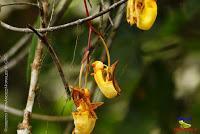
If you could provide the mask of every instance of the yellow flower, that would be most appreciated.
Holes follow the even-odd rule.
[[[115,79],[114,75],[114,71],[117,64],[117,62],[116,62],[110,67],[108,67],[101,62],[102,61],[96,61],[92,64],[94,72],[94,74],[93,72],[94,78],[99,88],[104,95],[108,98],[112,98],[118,95],[120,91],[120,89]]]
[[[127,22],[131,25],[136,24],[138,28],[142,29],[143,30],[147,30],[151,28],[156,19],[157,15],[157,7],[156,0],[128,0],[127,7],[127,14],[126,12]]]
[[[72,114],[74,121],[75,126],[74,131],[75,134],[90,134],[94,128],[95,124],[97,118],[91,114],[89,110],[85,110],[81,108],[81,106],[77,108],[77,112],[73,112]]]
[[[95,103],[91,103],[90,98],[90,94],[88,90],[89,89],[85,89],[73,88],[72,93],[72,97],[76,106],[77,106],[77,111],[73,112],[72,111],[72,115],[74,120],[75,127],[73,133],[74,134],[90,134],[94,128],[97,117],[94,111],[97,107],[103,104],[104,103],[99,102]]]

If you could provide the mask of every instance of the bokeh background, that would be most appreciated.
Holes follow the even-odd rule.
[[[103,98],[99,90],[93,83],[93,77],[89,78],[89,87],[94,92],[93,101],[105,101],[104,105],[96,110],[98,118],[93,134],[172,134],[174,128],[179,127],[177,117],[192,117],[191,123],[193,128],[200,128],[200,27],[200,0],[157,0],[158,8],[158,14],[157,19],[153,27],[148,31],[142,31],[133,26],[132,27],[126,22],[125,13],[125,7],[119,12],[123,14],[120,25],[116,31],[110,49],[111,61],[119,60],[119,65],[117,68],[117,79],[120,85],[122,92],[120,96],[110,100]],[[75,110],[72,102],[67,102],[63,85],[56,69],[48,53],[45,51],[43,58],[43,62],[39,78],[39,87],[33,111],[35,113],[50,115],[70,116],[72,111]],[[82,24],[76,26],[70,27],[57,31],[48,33],[49,40],[57,53],[62,63],[66,75],[71,85],[76,85],[80,67],[80,63],[87,43],[88,29],[86,24]],[[21,50],[8,60],[8,63],[17,57],[22,51],[27,51],[25,55],[15,66],[8,70],[8,87],[9,91],[8,96],[8,105],[14,108],[22,110],[25,108],[29,85],[30,73],[30,66],[34,52],[34,47],[38,39],[35,36],[27,42]],[[0,16],[1,20],[11,25],[19,27],[24,27],[28,24],[33,24],[37,25],[38,12],[37,8],[28,6],[10,6],[1,8]],[[32,119],[32,126],[33,134],[58,134],[69,133],[73,128],[73,122],[50,122]],[[55,25],[57,25],[72,21],[85,16],[83,0],[73,0],[65,11],[63,16],[56,21]],[[0,55],[6,53],[20,38],[24,36],[24,33],[14,32],[0,27]],[[104,21],[96,18],[93,22],[96,28],[100,30],[104,33],[105,39],[109,38],[112,27],[105,14]],[[22,121],[22,117],[8,114],[8,134],[16,133],[17,125]],[[4,84],[5,76],[3,71],[0,75],[1,82],[0,83],[0,103],[4,105]],[[92,60],[100,59],[101,53],[103,49],[100,42],[96,41],[95,45],[97,46],[92,56]],[[92,6],[91,14],[99,11],[99,6],[100,0],[91,0]],[[4,113],[1,108],[0,115],[0,133],[4,133]],[[0,4],[19,2],[19,0],[0,0]],[[110,12],[110,17],[114,20],[119,7]],[[108,6],[118,0],[108,0],[104,2]],[[63,0],[55,0],[56,5]],[[49,0],[51,9],[53,1]],[[4,64],[2,62],[0,68],[3,68]],[[25,2],[37,2],[27,0]],[[96,36],[92,35],[95,41]],[[101,25],[100,21],[104,22]]]

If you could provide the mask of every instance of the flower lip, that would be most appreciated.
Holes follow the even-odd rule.
[[[115,69],[118,63],[118,61],[117,61],[113,64],[110,66],[104,65],[103,62],[99,61],[95,61],[93,64],[93,68],[94,72],[93,75],[96,82],[99,88],[104,95],[105,96],[108,98],[112,98],[120,94],[121,89],[120,88],[115,78]]]
[[[103,62],[99,61],[96,61],[92,63],[92,67],[96,70],[103,69],[104,67],[104,66]]]

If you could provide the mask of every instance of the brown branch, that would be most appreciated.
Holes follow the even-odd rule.
[[[48,25],[47,27],[51,27],[49,26],[51,25],[54,14],[55,8],[55,0],[53,0],[52,6],[51,13]]]
[[[16,56],[10,61],[9,61],[7,65],[6,66],[8,67],[5,68],[1,66],[0,70],[0,74],[1,74],[6,70],[8,70],[12,68],[24,58],[28,53],[28,47],[25,47],[27,48],[23,48],[25,49],[23,50]]]
[[[72,119],[72,117],[71,116],[65,117],[67,116],[57,116],[49,115],[45,115],[34,113],[32,113],[32,119],[45,121],[58,122],[64,122],[71,121]],[[0,105],[0,111],[6,111],[6,112],[16,116],[23,116],[23,113],[25,113],[21,110],[11,107],[7,106],[5,108],[5,105],[1,104]]]
[[[55,25],[60,19],[64,14],[66,12],[66,8],[67,10],[70,4],[71,4],[72,0],[60,0],[57,6],[56,7],[55,11],[54,12],[53,18],[50,26]]]
[[[29,35],[25,35],[15,44],[4,54],[3,53],[3,57],[6,57],[9,61],[9,58],[16,54],[19,50],[21,48],[29,41],[32,36],[31,34],[27,34]],[[2,58],[0,58],[0,63],[4,62],[4,59]]]
[[[70,91],[69,86],[65,78],[64,72],[60,63],[59,58],[58,58],[56,53],[51,45],[51,43],[50,45],[46,37],[37,32],[32,26],[28,25],[28,26],[38,37],[43,43],[43,44],[48,50],[50,54],[50,55],[54,62],[58,70],[64,86],[67,94],[67,98],[69,99],[71,95],[69,94],[71,94]]]
[[[111,29],[111,31],[107,39],[107,45],[109,46],[106,46],[110,49],[112,42],[116,34],[117,30],[118,29],[122,19],[124,11],[123,13],[123,10],[125,6],[126,5],[121,5],[123,6],[120,6],[118,10],[114,19],[114,23]],[[104,61],[106,56],[106,51],[103,51],[101,55],[101,60]]]
[[[31,75],[29,91],[28,95],[27,102],[24,112],[23,120],[22,123],[19,124],[18,127],[17,133],[20,134],[31,134],[31,127],[30,123],[32,111],[36,94],[37,89],[38,79],[39,74],[42,62],[43,50],[43,46],[41,41],[39,39],[38,42],[35,52],[35,56],[32,64]],[[46,0],[42,0],[38,1],[40,12],[40,19],[41,17],[40,23],[40,27],[45,28],[47,25],[48,7],[48,1]],[[46,36],[46,33],[44,33],[43,36]]]
[[[38,4],[34,3],[26,2],[14,2],[12,3],[4,4],[0,4],[0,9],[3,7],[11,6],[15,6],[19,5],[20,6],[24,6],[25,5],[38,7]]]
[[[100,5],[104,10],[105,8],[105,6],[104,8],[105,4],[104,0],[100,0]],[[108,14],[108,19],[111,25],[113,26],[114,25],[112,20],[110,16],[110,14]],[[102,14],[102,16],[103,16],[103,15]]]
[[[29,40],[32,36],[30,33],[29,35],[25,35],[11,48],[4,54],[0,57],[0,63],[2,63],[4,62],[4,58],[2,58],[2,57],[6,57],[8,60],[20,50],[18,49],[21,49]],[[63,15],[67,8],[70,4],[72,0],[61,0],[58,4],[54,12],[54,15],[52,10],[52,16],[51,14],[52,21],[49,22],[49,26],[51,26],[51,25],[56,23],[59,19]],[[15,57],[8,63],[8,68],[6,69],[10,69],[12,68],[16,65],[17,65],[18,62],[21,61],[22,58],[26,55],[27,51],[27,49],[25,49],[20,53],[22,54],[20,54]],[[0,6],[5,7],[9,5],[20,4],[18,5],[28,4],[26,3],[14,2],[16,3],[13,3],[1,5]],[[4,72],[5,70],[2,66],[0,69],[0,74]],[[38,6],[37,4],[33,3],[30,4],[34,4]]]
[[[77,21],[70,22],[62,25],[54,26],[47,28],[36,29],[37,31],[42,33],[45,32],[50,32],[62,29],[68,27],[81,24],[88,21],[92,20],[104,14],[121,5],[127,1],[128,0],[120,0],[120,1],[113,4],[108,8],[96,14],[92,15],[91,16],[76,20]],[[33,32],[33,31],[27,28],[20,28],[12,26],[1,21],[0,20],[0,25],[6,29],[17,32],[23,32],[28,33]]]

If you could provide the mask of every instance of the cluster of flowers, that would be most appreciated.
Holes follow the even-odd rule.
[[[72,114],[74,121],[75,127],[73,133],[76,134],[90,134],[94,128],[97,117],[94,111],[95,109],[103,104],[103,102],[97,102],[93,103],[91,102],[90,93],[88,89],[86,88],[73,88],[72,93],[72,97],[77,108],[77,111],[73,112]],[[114,74],[115,68],[118,62],[116,62],[112,65],[110,67],[104,64],[100,61],[95,61],[92,65],[94,72],[92,75],[93,75],[96,82],[99,88],[104,95],[104,96],[108,98],[112,98],[116,96],[120,93],[120,89],[115,79]]]
[[[74,120],[75,127],[72,133],[75,134],[90,134],[94,128],[96,121],[97,117],[95,111],[94,112],[95,109],[103,104],[103,102],[94,102],[96,103],[91,102],[90,92],[87,88],[83,88],[77,87],[76,88],[72,88],[72,97],[74,102],[76,106],[77,107],[75,112],[71,112]],[[127,22],[131,25],[136,24],[136,25],[139,29],[146,30],[150,29],[155,21],[157,14],[157,5],[155,0],[128,0],[127,7]],[[101,61],[93,61],[92,66],[94,71],[92,74],[94,77],[95,81],[103,95],[108,98],[113,98],[120,94],[120,89],[118,84],[115,78],[115,69],[118,62],[117,60],[114,64],[110,65],[110,59],[108,50],[103,39],[100,37],[101,38],[106,50],[108,58],[108,65],[106,65]]]

